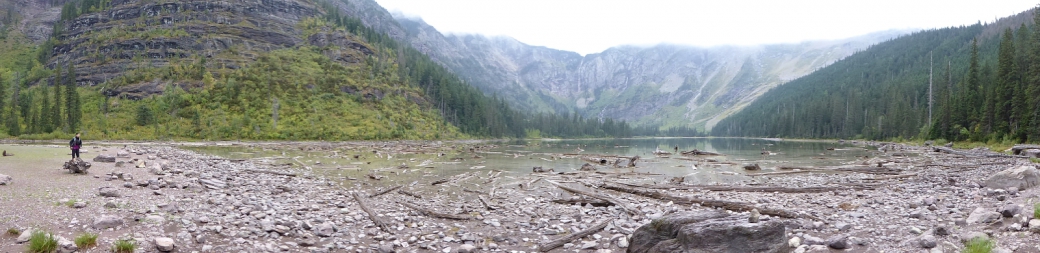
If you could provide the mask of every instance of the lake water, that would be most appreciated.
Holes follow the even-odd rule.
[[[331,143],[332,148],[319,151],[301,151],[299,147],[256,145],[231,145],[184,146],[183,148],[233,159],[258,159],[273,164],[291,164],[296,167],[306,167],[325,175],[350,179],[363,178],[370,174],[385,175],[415,175],[411,177],[388,177],[395,181],[413,180],[417,177],[444,177],[469,172],[507,171],[513,173],[531,173],[533,167],[551,168],[558,172],[574,172],[587,162],[582,156],[641,156],[636,168],[616,168],[609,166],[600,166],[599,171],[616,173],[621,172],[657,173],[657,178],[685,177],[687,183],[699,184],[732,182],[752,179],[747,173],[771,172],[775,166],[833,166],[849,164],[863,156],[873,156],[873,148],[829,141],[791,141],[745,138],[647,138],[638,139],[552,140],[524,140],[508,142],[462,143],[445,142],[420,152],[399,152],[361,148],[345,145],[341,148]],[[724,156],[701,156],[691,157],[679,155],[654,156],[655,149],[674,153],[676,146],[680,151],[699,150],[720,153]],[[746,172],[741,165],[747,163],[757,163],[764,169],[760,172]],[[490,145],[490,148],[480,148],[470,151],[468,147]]]

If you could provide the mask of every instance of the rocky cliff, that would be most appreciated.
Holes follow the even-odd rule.
[[[589,117],[612,118],[665,126],[690,126],[710,129],[718,120],[739,110],[768,90],[784,82],[802,76],[871,45],[904,34],[899,31],[882,32],[838,41],[821,41],[779,45],[703,48],[673,45],[660,45],[649,47],[622,46],[609,49],[603,52],[584,56],[571,52],[527,45],[508,37],[488,37],[477,35],[444,35],[423,21],[402,16],[391,22],[386,11],[371,0],[347,0],[339,6],[347,12],[364,13],[362,21],[396,38],[404,40],[488,93],[499,95],[518,107],[530,110],[557,112],[576,112]]]

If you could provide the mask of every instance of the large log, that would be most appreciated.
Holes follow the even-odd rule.
[[[723,154],[695,149],[693,150],[689,151],[685,151],[679,152],[683,155],[686,156],[723,156]]]
[[[586,191],[571,187],[549,180],[544,180],[559,188],[569,192],[583,195],[602,200],[616,205],[621,207],[631,214],[638,215],[639,213],[637,210],[626,203],[612,197],[606,195],[593,192]]]
[[[550,241],[550,242],[539,245],[538,250],[540,252],[549,252],[549,251],[562,246],[570,242],[596,233],[604,229],[614,219],[609,219],[597,225],[570,235]]]
[[[377,214],[371,210],[361,196],[357,192],[353,192],[352,195],[354,199],[358,202],[361,209],[367,213],[369,217],[374,223],[377,226],[385,232],[392,233],[392,231],[387,223],[375,215]]]
[[[1021,152],[1028,149],[1040,149],[1040,145],[1036,145],[1018,144],[1020,145],[1015,145],[1012,147],[1012,151],[1014,155],[1021,155]]]
[[[757,209],[762,214],[785,218],[805,218],[818,220],[818,218],[808,215],[803,215],[790,211],[779,209],[765,208],[757,207],[749,203],[722,200],[702,199],[687,197],[675,196],[655,191],[636,189],[608,183],[604,183],[600,187],[607,189],[668,201],[672,201],[676,204],[685,205],[697,204],[705,207],[718,208],[722,208],[727,210],[743,212]]]
[[[397,185],[399,186],[390,187],[388,188],[375,193],[368,196],[368,198],[371,198],[379,196],[393,191],[399,189],[403,187],[403,185]]]
[[[467,220],[471,219],[471,217],[459,215],[449,214],[436,212],[422,207],[405,202],[398,202],[400,204],[417,211],[425,215],[436,218],[448,219],[459,220]]]
[[[949,154],[960,155],[968,157],[978,157],[1001,158],[1027,158],[1029,157],[1018,155],[1010,155],[993,152],[985,153],[983,154],[961,151],[946,147],[933,146],[933,152],[940,152]]]
[[[696,190],[722,191],[745,192],[767,192],[790,193],[812,193],[829,192],[841,190],[869,190],[874,188],[866,187],[800,187],[796,188],[790,187],[751,186],[712,185],[637,185],[620,183],[620,184],[631,187],[636,187],[654,189],[673,189]]]

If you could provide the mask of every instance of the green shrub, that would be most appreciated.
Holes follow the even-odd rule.
[[[48,253],[53,252],[57,249],[58,245],[57,239],[49,233],[42,231],[37,230],[32,232],[29,242],[28,247],[28,252],[33,253]]]
[[[1038,203],[1034,205],[1034,218],[1036,219],[1040,219],[1040,203]]]
[[[20,235],[21,231],[19,229],[15,228],[10,228],[7,230],[7,234],[12,236],[16,236]]]
[[[97,242],[98,234],[89,233],[85,233],[75,238],[74,243],[81,249],[89,247],[93,247],[97,245]]]
[[[118,240],[113,243],[112,251],[115,253],[133,253],[135,250],[136,246],[137,246],[135,242],[129,239],[124,239],[122,240]]]
[[[994,245],[993,241],[987,238],[976,237],[967,242],[963,253],[989,253],[993,250]]]

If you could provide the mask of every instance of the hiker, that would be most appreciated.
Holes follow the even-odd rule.
[[[70,141],[70,147],[72,151],[72,157],[73,159],[81,157],[80,156],[80,149],[82,145],[82,141],[80,138],[80,133],[77,133],[74,138]]]

